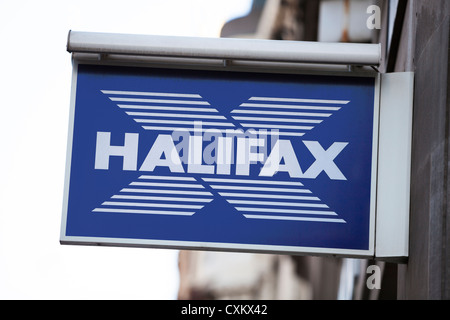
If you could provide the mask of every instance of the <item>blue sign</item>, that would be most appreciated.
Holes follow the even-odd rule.
[[[377,118],[376,93],[376,78],[369,77],[231,72],[225,71],[184,70],[74,64],[74,86],[65,201],[61,243],[75,243],[231,250],[266,252],[373,255]]]

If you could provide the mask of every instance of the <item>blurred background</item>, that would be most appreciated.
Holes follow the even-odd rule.
[[[113,0],[77,1],[45,0],[39,1],[25,0],[21,1],[0,1],[0,222],[0,299],[176,299],[179,293],[178,251],[134,248],[107,248],[59,245],[66,156],[72,66],[71,55],[65,50],[69,30],[164,35],[218,37],[225,22],[247,13],[251,7],[251,1],[239,0],[133,0],[123,1]]]
[[[413,57],[413,42],[402,36],[411,31],[413,13],[406,1],[344,0],[192,0],[64,1],[43,0],[39,1],[0,1],[0,98],[0,299],[396,299],[399,265],[377,261],[323,257],[126,248],[61,246],[59,242],[65,166],[71,80],[71,58],[65,47],[69,30],[103,32],[208,37],[229,37],[308,41],[381,43],[385,59],[379,68],[381,72],[412,69]],[[367,285],[367,265],[378,265],[382,273],[381,290],[368,290]],[[381,29],[367,27],[369,17],[381,18]],[[379,16],[366,10],[371,4],[380,7]]]

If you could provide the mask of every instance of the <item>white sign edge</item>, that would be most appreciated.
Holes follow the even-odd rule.
[[[408,258],[409,232],[410,190],[411,156],[413,107],[414,72],[399,72],[397,73],[383,74],[381,81],[380,122],[377,204],[376,238],[375,251],[376,258]]]
[[[72,62],[72,73],[71,88],[70,99],[68,129],[67,139],[66,162],[64,184],[63,203],[61,223],[60,236],[60,242],[63,242],[66,234],[67,218],[69,197],[70,181],[71,168],[72,152],[73,140],[74,128],[75,108],[77,87],[78,71],[78,64],[74,59]]]

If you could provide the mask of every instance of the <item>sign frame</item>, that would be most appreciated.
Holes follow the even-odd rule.
[[[374,257],[375,253],[376,212],[377,200],[377,183],[378,151],[381,79],[380,73],[362,71],[331,71],[300,69],[275,68],[271,67],[266,69],[247,67],[229,67],[205,65],[195,65],[161,64],[157,62],[153,64],[145,63],[109,61],[94,61],[87,59],[73,59],[73,66],[68,139],[63,208],[60,243],[65,244],[108,246],[156,248],[179,249],[208,250],[279,254],[302,255],[315,255],[351,257]],[[186,241],[158,240],[88,237],[66,236],[66,230],[69,192],[72,145],[74,129],[74,117],[75,111],[78,68],[79,64],[87,64],[115,66],[135,66],[149,68],[174,68],[198,70],[218,70],[222,72],[235,71],[274,73],[314,74],[327,75],[371,77],[375,79],[373,140],[372,145],[372,161],[369,239],[369,250],[342,249],[313,247],[297,247],[266,245],[222,243]]]

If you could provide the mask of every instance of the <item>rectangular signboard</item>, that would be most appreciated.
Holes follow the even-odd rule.
[[[351,256],[372,256],[374,252],[378,118],[378,76],[309,75],[153,68],[79,64],[75,60],[74,67],[64,209],[60,243],[229,250],[256,252],[332,254]]]

